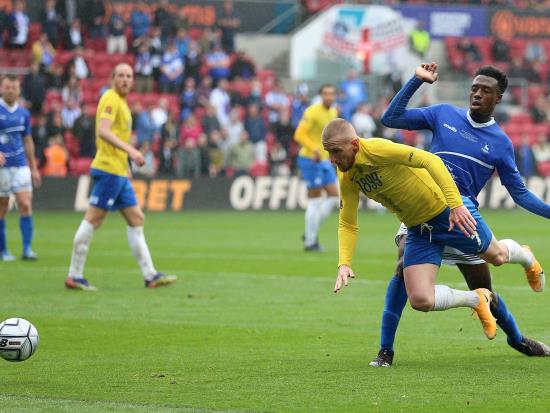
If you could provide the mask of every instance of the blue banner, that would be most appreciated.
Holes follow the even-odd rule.
[[[403,17],[414,19],[420,21],[433,38],[442,38],[450,36],[458,37],[467,36],[488,36],[488,11],[485,7],[477,6],[454,6],[410,5],[400,4],[392,6],[395,10],[401,13]]]

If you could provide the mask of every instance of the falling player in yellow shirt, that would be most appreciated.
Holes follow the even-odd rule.
[[[297,159],[297,164],[307,185],[308,191],[308,203],[305,214],[304,251],[323,251],[318,242],[318,232],[321,224],[338,203],[338,197],[337,178],[334,168],[328,160],[328,155],[322,146],[321,135],[324,127],[332,120],[338,117],[337,109],[333,106],[335,102],[337,89],[334,85],[327,84],[320,87],[321,102],[310,106],[306,109],[295,133],[294,139],[302,146]],[[323,189],[326,193],[326,198],[321,197]]]
[[[97,290],[83,277],[83,270],[94,231],[99,228],[109,210],[120,210],[128,225],[127,232],[128,242],[144,276],[146,287],[153,288],[174,283],[177,277],[157,272],[153,264],[143,231],[144,215],[137,202],[134,190],[129,179],[128,157],[139,166],[144,164],[143,154],[130,144],[132,125],[132,115],[125,100],[133,85],[133,70],[128,64],[118,64],[112,72],[112,88],[105,92],[99,101],[96,117],[96,137],[97,153],[91,165],[91,173],[94,183],[89,201],[89,206],[74,238],[70,268],[65,284],[66,288],[92,291]]]
[[[329,152],[331,162],[337,164],[341,195],[341,204],[338,234],[339,240],[339,253],[338,274],[334,291],[338,292],[343,285],[348,285],[348,278],[353,278],[354,274],[350,266],[354,254],[358,230],[357,221],[359,197],[360,192],[381,203],[395,214],[408,228],[403,267],[407,292],[412,308],[421,311],[439,311],[457,307],[471,307],[478,314],[487,337],[492,340],[496,334],[496,322],[490,311],[491,293],[487,288],[468,291],[455,290],[443,285],[435,285],[435,280],[441,263],[444,246],[448,245],[464,252],[478,255],[488,262],[498,266],[516,260],[510,258],[507,243],[497,240],[469,199],[461,196],[450,174],[440,158],[428,152],[382,139],[360,139],[351,125],[343,119],[336,119],[327,125],[322,136],[324,148]]]

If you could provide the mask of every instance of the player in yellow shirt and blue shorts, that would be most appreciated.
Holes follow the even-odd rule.
[[[89,200],[89,206],[74,238],[70,268],[65,283],[66,288],[92,291],[96,290],[83,276],[84,266],[94,231],[98,229],[109,211],[119,209],[128,224],[127,233],[129,244],[144,276],[146,288],[153,288],[171,284],[176,281],[176,277],[156,271],[143,233],[144,215],[139,205],[129,178],[129,170],[128,157],[140,167],[145,162],[142,154],[130,144],[132,125],[132,115],[125,100],[133,85],[133,70],[128,64],[119,64],[114,69],[112,75],[112,88],[106,91],[99,101],[96,118],[96,138],[97,152],[91,166],[91,173],[94,183]]]
[[[491,291],[482,288],[471,291],[455,290],[443,285],[435,285],[444,247],[451,246],[465,253],[478,255],[487,262],[497,266],[507,263],[518,263],[517,258],[509,255],[509,245],[513,240],[498,241],[494,236],[473,204],[462,197],[450,174],[441,159],[435,155],[412,147],[393,143],[384,139],[360,139],[350,123],[342,119],[336,119],[327,125],[322,136],[324,148],[329,152],[331,162],[337,164],[341,195],[341,204],[338,234],[339,242],[339,254],[338,273],[334,292],[338,292],[354,275],[350,264],[355,251],[358,231],[357,218],[360,192],[383,205],[395,214],[408,228],[403,267],[407,294],[413,308],[420,311],[440,311],[458,307],[471,307],[480,318],[486,336],[492,340],[496,334],[496,322],[490,311]]]
[[[322,222],[328,217],[338,202],[338,193],[336,172],[328,159],[328,155],[322,146],[321,135],[324,127],[339,115],[334,105],[337,91],[334,85],[327,84],[320,87],[321,102],[309,106],[305,111],[296,129],[294,138],[301,146],[297,162],[303,178],[306,182],[308,190],[308,203],[305,214],[304,251],[323,251],[318,242],[318,232]],[[323,189],[326,193],[326,197],[322,197]]]

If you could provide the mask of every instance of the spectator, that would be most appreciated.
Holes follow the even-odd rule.
[[[8,3],[9,2],[5,1],[1,3],[0,4],[0,48],[4,48],[4,39],[5,33],[9,28],[9,16],[7,8],[8,8]]]
[[[164,96],[158,100],[158,105],[153,109],[151,114],[155,128],[159,132],[161,131],[162,127],[166,122],[168,118],[168,108],[169,102]]]
[[[32,46],[32,59],[33,63],[38,63],[42,73],[48,73],[53,63],[54,57],[56,52],[53,46],[48,39],[47,35],[44,33],[42,33],[39,39],[34,42]]]
[[[288,109],[281,112],[281,115],[277,123],[274,124],[274,128],[273,130],[275,135],[276,141],[280,143],[282,148],[284,149],[287,154],[291,155],[291,143],[293,139],[295,128],[292,126],[290,116],[289,110]],[[294,156],[291,156],[291,165],[295,164],[294,163]]]
[[[78,0],[58,0],[56,3],[56,8],[63,21],[62,20],[62,24],[68,26],[72,22],[77,19],[77,16],[79,16],[78,9]]]
[[[135,63],[135,77],[136,75],[135,90],[138,93],[148,93],[153,92],[154,88],[154,76],[153,78],[154,66],[153,55],[150,50],[148,42],[144,41],[139,46],[136,54]]]
[[[65,32],[64,43],[65,49],[69,50],[73,50],[78,47],[84,48],[84,41],[81,29],[81,24],[79,19],[74,19],[70,24]]]
[[[44,8],[41,13],[41,20],[42,32],[46,34],[49,41],[54,47],[58,48],[58,34],[59,26],[61,22],[61,16],[57,13],[56,6],[56,0],[46,0],[45,3]]]
[[[54,109],[50,112],[47,124],[48,137],[59,135],[64,136],[65,130],[62,119],[61,114],[61,110]]]
[[[546,50],[542,44],[539,40],[532,40],[527,43],[525,50],[525,60],[532,63],[537,62],[545,64],[547,60]]]
[[[36,120],[36,124],[32,128],[32,136],[35,147],[35,153],[37,158],[39,162],[39,167],[43,166],[45,162],[45,156],[44,151],[47,146],[48,142],[48,130],[46,121],[46,117],[43,113],[38,113]]]
[[[163,143],[168,140],[172,140],[176,142],[180,139],[179,138],[178,123],[176,113],[170,111],[168,114],[168,118],[162,127],[160,132],[161,142]]]
[[[470,62],[480,62],[482,57],[480,52],[476,44],[472,42],[470,38],[465,36],[458,41],[457,49],[463,53],[464,57],[464,61],[463,70],[466,70],[466,65]]]
[[[160,0],[157,8],[154,15],[154,26],[161,28],[161,38],[165,44],[174,34],[176,26],[175,15],[171,12],[169,0]]]
[[[137,1],[131,13],[131,20],[130,20],[133,38],[136,39],[140,38],[146,35],[150,28],[151,21],[149,16],[147,12],[147,4],[141,0]]]
[[[550,111],[550,106],[548,100],[545,95],[541,95],[536,98],[534,105],[530,109],[531,117],[535,123],[541,123],[547,120],[547,116],[549,109]]]
[[[88,20],[88,24],[89,34],[92,39],[96,39],[105,37],[105,28],[104,28],[106,16],[106,10],[104,2],[106,0],[88,0],[86,4],[88,8],[85,14]]]
[[[536,163],[531,146],[529,135],[524,132],[521,136],[520,145],[516,148],[515,153],[516,161],[519,172],[522,177],[528,177],[532,176],[536,174]]]
[[[171,41],[163,56],[160,71],[161,71],[160,82],[160,88],[163,93],[179,93],[183,82],[184,64],[182,57],[180,56],[174,43]]]
[[[67,166],[69,155],[64,145],[62,135],[58,134],[49,138],[48,143],[49,143],[48,147],[44,149],[45,163],[43,170],[43,175],[51,177],[67,177]]]
[[[431,40],[429,32],[425,30],[422,21],[418,20],[415,27],[410,35],[410,47],[411,51],[418,55],[420,58],[424,58],[427,54],[429,50]]]
[[[254,147],[254,157],[257,162],[266,162],[267,160],[266,140],[267,130],[263,119],[260,114],[258,105],[252,103],[248,108],[248,115],[245,124],[245,128],[248,134],[248,138],[249,138]]]
[[[54,62],[50,68],[50,72],[46,74],[47,89],[49,89],[60,92],[62,88],[63,88],[65,84],[64,77],[64,71],[62,66],[58,63]]]
[[[68,65],[67,74],[69,78],[74,74],[79,80],[85,79],[90,76],[90,72],[88,64],[86,60],[83,56],[83,50],[80,46],[74,49],[74,57],[69,61]]]
[[[270,175],[275,176],[287,176],[290,174],[290,170],[287,164],[287,153],[281,144],[281,143],[276,141],[269,150]]]
[[[107,48],[107,53],[111,54],[118,53],[127,54],[127,39],[125,33],[127,23],[123,15],[122,3],[115,3],[113,6],[113,11],[109,19],[108,27]]]
[[[180,119],[185,120],[198,106],[198,93],[195,86],[195,81],[193,77],[189,77],[185,80],[184,89],[180,96],[180,104],[181,110]]]
[[[184,59],[185,65],[185,77],[191,77],[195,80],[195,84],[199,84],[201,76],[200,74],[200,70],[203,63],[203,55],[200,47],[197,42],[192,40],[189,43],[187,52]]]
[[[177,31],[174,41],[176,48],[178,51],[179,55],[184,59],[188,51],[191,38],[187,35],[187,31],[183,27],[179,27]]]
[[[291,123],[294,130],[297,128],[298,124],[302,118],[304,112],[310,105],[310,101],[308,96],[309,90],[307,84],[302,83],[297,86],[295,96],[292,102],[291,107]]]
[[[72,128],[77,118],[81,116],[82,112],[81,108],[75,100],[70,98],[66,104],[63,108],[61,112],[62,122],[64,128],[68,129]]]
[[[222,50],[220,45],[216,43],[213,47],[211,51],[206,55],[206,60],[209,74],[212,78],[215,85],[217,84],[219,80],[228,78],[230,74],[230,60],[228,55]]]
[[[538,166],[543,163],[550,162],[550,144],[546,135],[542,134],[538,134],[536,142],[532,146],[532,151],[538,168]]]
[[[75,120],[72,131],[74,136],[80,143],[80,156],[92,158],[95,154],[96,150],[95,141],[96,138],[95,133],[95,116],[96,114],[94,105],[87,105],[84,109],[80,117]]]
[[[497,62],[510,62],[509,45],[500,37],[498,36],[494,38],[493,43],[491,47],[491,52],[493,60]]]
[[[40,66],[37,62],[33,62],[30,68],[30,72],[24,76],[22,87],[22,95],[27,102],[27,107],[33,115],[41,114],[46,94],[46,81],[44,75],[39,71]]]
[[[199,177],[201,169],[200,160],[199,137],[203,134],[203,130],[192,113],[184,122],[180,130],[180,137],[178,155],[179,159],[177,171],[177,175],[183,177]]]
[[[272,89],[266,94],[265,99],[265,104],[268,109],[268,119],[271,129],[273,125],[279,121],[281,111],[290,109],[290,100],[287,94],[282,88],[277,80],[275,80]]]
[[[200,172],[201,176],[208,176],[210,172],[210,150],[207,137],[204,133],[199,136],[198,145],[199,154],[200,162]]]
[[[219,132],[221,131],[221,127],[220,123],[216,114],[216,107],[212,105],[208,105],[205,114],[202,119],[202,127],[204,132],[209,136],[215,131]]]
[[[199,86],[197,90],[198,102],[201,107],[206,108],[210,105],[210,96],[212,92],[212,78],[209,76],[205,76],[201,81]]]
[[[143,165],[139,166],[132,162],[132,171],[137,175],[147,177],[153,177],[156,172],[155,161],[155,157],[153,152],[149,141],[144,141],[139,148],[144,157],[145,162]]]
[[[152,105],[148,103],[145,109],[142,109],[141,105],[136,105],[137,116],[136,121],[135,129],[137,138],[138,145],[141,145],[143,142],[148,141],[152,143],[154,138],[155,128],[151,113],[152,109]]]
[[[30,21],[26,11],[26,5],[24,0],[15,0],[14,9],[10,15],[8,20],[9,30],[9,47],[16,49],[21,49],[25,48],[28,40],[28,34],[30,25]]]
[[[209,176],[214,177],[220,175],[223,171],[226,161],[223,150],[224,144],[223,136],[219,130],[213,130],[209,136],[207,148],[209,157]]]
[[[341,115],[345,120],[351,121],[352,116],[359,104],[368,101],[368,93],[364,82],[359,78],[356,69],[349,69],[346,78],[340,85],[340,90],[342,91],[343,99],[341,106]]]
[[[230,113],[228,125],[226,127],[226,138],[224,148],[224,152],[227,154],[230,147],[236,144],[240,141],[241,133],[244,129],[244,125],[241,119],[240,107],[233,107]]]
[[[235,58],[230,66],[230,79],[232,80],[239,77],[240,78],[248,80],[254,78],[256,73],[255,66],[251,59],[242,51],[237,51]]]
[[[227,166],[233,170],[235,176],[247,175],[254,161],[254,146],[250,143],[248,134],[245,129],[241,133],[239,142],[229,148],[229,152],[227,160]]]
[[[166,175],[173,175],[175,171],[174,166],[175,151],[176,145],[176,141],[171,139],[163,141],[159,157],[159,168],[158,173]]]
[[[352,118],[352,123],[356,131],[359,136],[365,138],[369,138],[373,136],[376,129],[376,125],[372,116],[372,109],[370,105],[366,103],[361,103]]]
[[[69,79],[69,80],[63,88],[61,92],[62,102],[66,105],[69,100],[74,100],[77,104],[81,104],[83,100],[83,94],[81,86],[79,79],[74,76]]]
[[[234,5],[232,0],[224,0],[223,5],[223,9],[219,17],[217,24],[219,28],[221,28],[222,35],[221,38],[221,45],[224,50],[228,53],[232,53],[234,50],[234,38],[237,31],[240,27],[241,23],[239,15],[234,11]]]
[[[221,79],[217,87],[211,92],[209,100],[210,104],[215,107],[216,111],[216,115],[220,125],[224,128],[228,123],[229,119],[230,103],[230,99],[229,95],[227,91],[228,83],[226,79]]]
[[[149,46],[152,54],[153,68],[154,68],[153,73],[154,78],[157,82],[159,79],[161,74],[161,70],[162,58],[165,51],[164,46],[161,39],[161,33],[160,28],[154,26],[151,30],[151,35],[148,37],[144,37],[149,39]]]

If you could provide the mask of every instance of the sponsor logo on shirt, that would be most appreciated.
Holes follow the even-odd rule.
[[[489,153],[489,146],[490,145],[486,144],[482,147],[482,151],[486,153]]]
[[[448,125],[450,124],[445,123],[444,122],[443,126],[448,129],[456,133],[457,131],[457,129],[453,126]]]
[[[478,140],[476,137],[469,132],[464,130],[461,130],[460,133],[461,136],[466,139],[472,142],[477,142]]]

